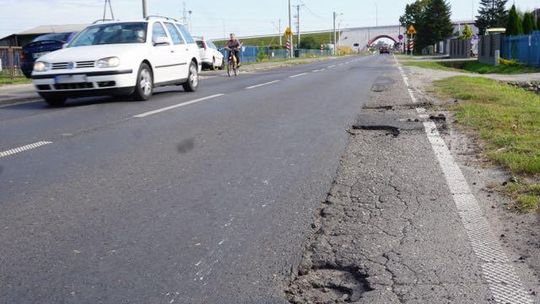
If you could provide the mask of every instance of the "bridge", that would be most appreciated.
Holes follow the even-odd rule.
[[[391,40],[395,42],[395,43],[399,42],[399,35],[405,33],[406,29],[399,25],[393,26],[386,26],[366,27],[348,28],[341,30],[341,34],[339,40],[339,46],[345,46],[350,47],[356,50],[361,50],[365,49],[375,43],[380,39],[386,38]]]
[[[347,46],[352,48],[355,50],[363,50],[375,43],[380,39],[385,38],[392,40],[396,43],[399,42],[399,36],[400,34],[405,36],[406,29],[399,25],[392,25],[388,26],[362,27],[342,29],[339,41],[339,46]],[[454,28],[454,32],[461,32],[465,24],[469,25],[472,29],[473,33],[477,34],[478,30],[473,21],[468,20],[466,21],[453,21]]]

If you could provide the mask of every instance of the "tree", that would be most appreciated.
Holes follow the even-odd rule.
[[[308,37],[302,38],[300,45],[300,48],[303,49],[318,49],[320,48],[320,44],[318,44],[316,40],[312,37],[310,36],[306,36]]]
[[[473,32],[470,26],[466,24],[464,28],[462,33],[461,34],[460,39],[467,40],[468,40],[472,39],[473,33]]]
[[[432,45],[434,45],[439,42],[447,39],[453,35],[453,25],[451,19],[451,8],[446,0],[431,0],[426,7],[422,25],[418,30],[418,40],[417,45],[423,48]]]
[[[491,28],[498,27],[504,27],[507,23],[508,12],[506,9],[506,5],[508,0],[481,0],[480,3],[479,14],[475,23],[479,30],[479,35],[484,35],[487,28]]]
[[[411,4],[407,4],[405,10],[405,14],[399,18],[400,23],[403,27],[407,28],[412,25],[416,28],[420,25],[424,16],[425,9],[430,0],[418,0]]]
[[[523,21],[523,33],[526,34],[530,34],[534,31],[536,30],[534,19],[532,13],[527,12],[524,14]]]
[[[506,29],[506,34],[509,36],[522,35],[523,33],[523,25],[520,17],[514,4],[512,6],[509,12]]]

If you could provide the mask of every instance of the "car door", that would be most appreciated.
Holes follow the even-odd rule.
[[[174,80],[177,75],[175,72],[179,62],[174,54],[174,47],[170,38],[161,22],[154,22],[152,26],[152,64],[154,68],[154,82],[158,84]]]
[[[193,38],[189,32],[183,25],[176,23],[175,24],[181,33],[184,38],[186,42],[186,49],[188,53],[189,59],[190,61],[192,57],[197,59],[199,63],[199,67],[201,67],[200,54],[199,48],[195,42],[194,38]]]
[[[169,22],[164,22],[165,26],[172,39],[175,59],[178,63],[175,69],[176,77],[175,79],[187,79],[188,77],[189,61],[190,57],[187,49],[186,48],[186,43],[183,37],[179,31],[174,24]]]

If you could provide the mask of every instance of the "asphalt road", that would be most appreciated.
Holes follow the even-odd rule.
[[[0,152],[9,151],[0,161],[0,303],[283,303],[283,283],[299,260],[316,209],[326,197],[347,142],[347,130],[369,97],[371,85],[394,62],[389,55],[345,58],[227,78],[220,72],[204,79],[198,93],[185,93],[177,87],[161,88],[150,102],[137,102],[107,98],[72,101],[64,108],[50,108],[40,102],[0,107]]]

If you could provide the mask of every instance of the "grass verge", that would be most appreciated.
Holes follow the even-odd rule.
[[[523,65],[514,61],[502,60],[500,65],[496,66],[481,63],[477,61],[413,61],[409,60],[407,61],[403,61],[403,65],[408,66],[412,66],[429,69],[462,72],[467,72],[481,74],[512,74],[533,73],[540,72],[540,69]]]
[[[477,77],[458,76],[434,82],[435,89],[442,96],[463,100],[464,102],[451,106],[452,110],[456,111],[457,123],[475,131],[481,140],[485,155],[494,162],[508,169],[513,175],[521,177],[518,182],[508,184],[504,191],[516,199],[516,208],[522,211],[538,210],[540,202],[540,184],[534,182],[530,183],[525,180],[538,180],[540,176],[540,96],[533,93],[488,79]]]
[[[17,75],[13,77],[12,78],[8,71],[4,70],[5,71],[0,72],[0,86],[4,85],[19,84],[24,84],[31,83],[31,80],[21,75]]]

